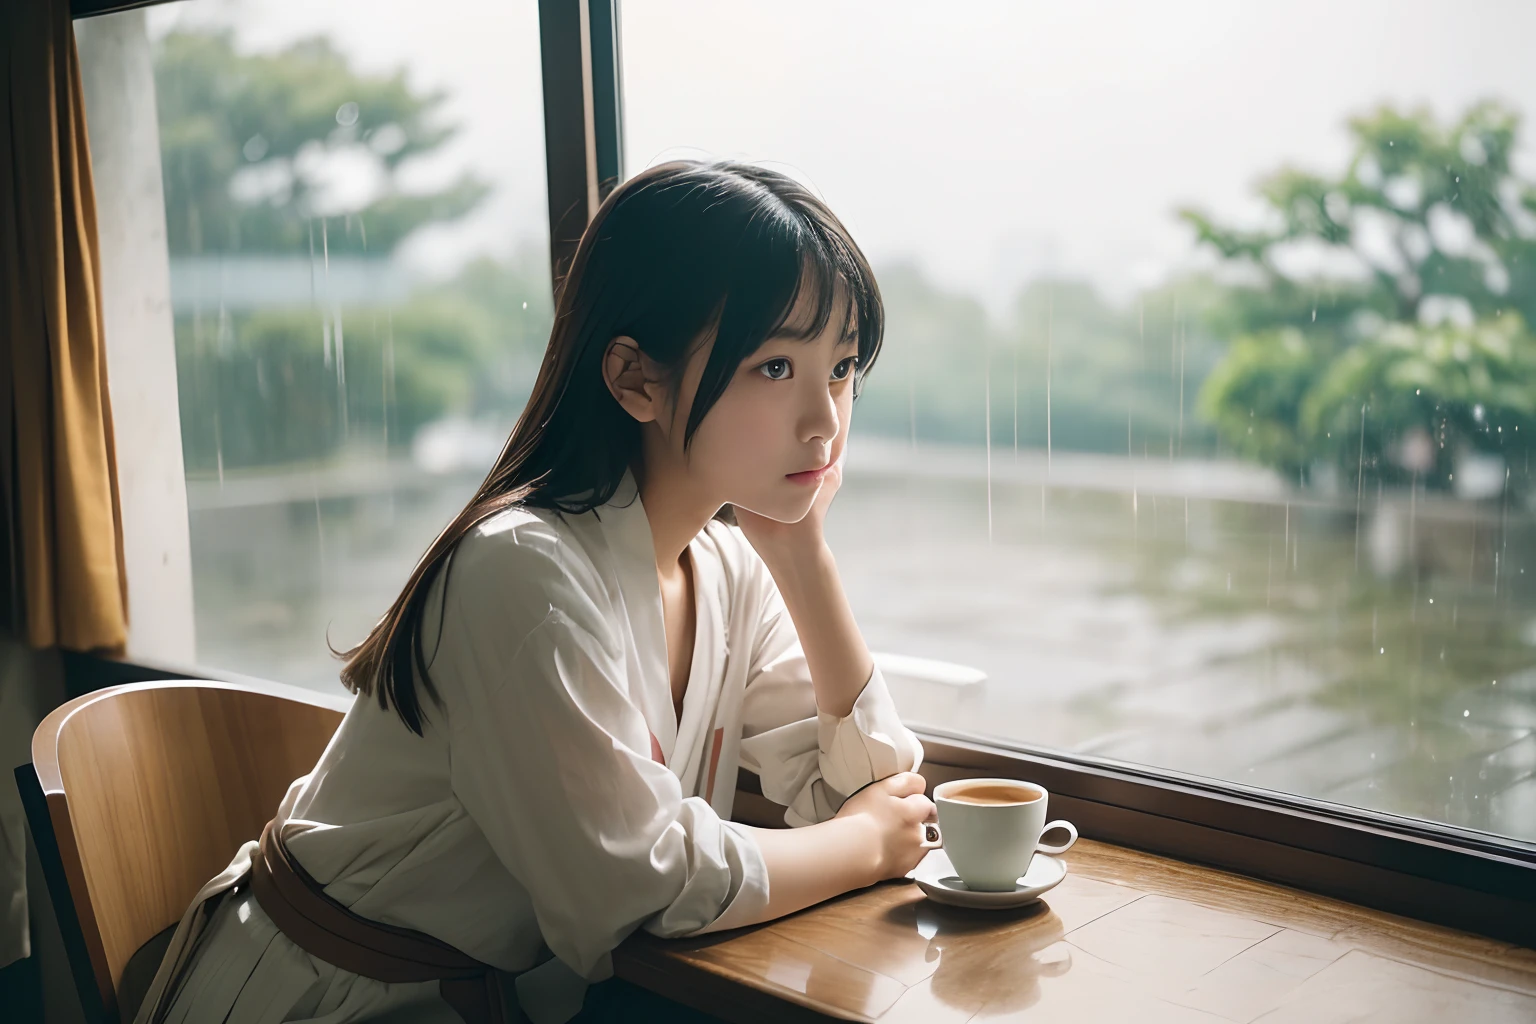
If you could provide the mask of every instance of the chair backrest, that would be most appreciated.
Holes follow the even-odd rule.
[[[243,842],[257,838],[292,781],[313,769],[352,700],[278,684],[260,687],[202,681],[161,681],[115,686],[84,695],[51,712],[33,736],[33,766],[37,787],[29,798],[25,765],[17,773],[87,1015],[117,1021],[123,969],[139,947],[181,918],[198,889],[226,866]]]

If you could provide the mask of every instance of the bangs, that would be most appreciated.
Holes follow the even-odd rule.
[[[826,211],[784,206],[761,219],[745,236],[726,275],[726,290],[713,317],[714,346],[695,395],[685,435],[690,439],[705,415],[725,389],[740,364],[771,338],[782,337],[811,341],[835,324],[842,337],[856,340],[858,359],[853,391],[857,397],[882,345],[884,322],[882,301],[870,266],[841,224]]]

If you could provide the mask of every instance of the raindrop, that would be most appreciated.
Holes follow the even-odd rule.
[[[915,414],[915,398],[914,383],[909,379],[908,391],[910,444],[913,449],[915,449],[917,436]]]
[[[1046,405],[1047,483],[1050,479],[1052,466],[1052,384],[1053,340],[1053,321],[1054,287],[1048,291],[1046,364]]]
[[[385,447],[387,452],[389,436],[389,423],[391,415],[391,402],[395,386],[395,356],[392,317],[392,312],[387,312],[384,356],[383,393],[383,414]]]
[[[1271,606],[1272,568],[1272,535],[1266,539],[1266,574],[1265,603],[1267,608]]]
[[[318,488],[318,481],[316,475],[312,472],[310,476],[316,525],[316,531],[317,553],[322,587],[326,578],[326,553],[324,533],[324,525]]]
[[[1178,422],[1179,451],[1182,455],[1182,446],[1184,431],[1185,405],[1185,373],[1186,333],[1182,321],[1179,324],[1179,357]]]
[[[224,484],[224,454],[222,448],[222,438],[220,414],[218,405],[214,407],[214,428],[217,471],[217,475],[221,492]]]
[[[1284,508],[1284,528],[1283,541],[1282,564],[1283,566],[1285,552],[1290,551],[1289,524],[1289,502],[1286,502]]]
[[[1469,717],[1470,713],[1469,709],[1464,709],[1463,714],[1463,718]]]
[[[264,136],[258,133],[249,138],[242,147],[242,153],[246,160],[253,163],[260,161],[269,150],[269,142]]]
[[[522,304],[522,309],[526,311],[528,307],[528,305],[527,301],[523,301]]]
[[[1018,350],[1015,346],[1012,351],[1012,391],[1013,413],[1013,448],[1014,462],[1017,463],[1019,450],[1019,441],[1018,392]]]
[[[334,337],[337,377],[337,390],[339,403],[342,434],[345,438],[349,432],[349,406],[346,385],[346,377],[343,320],[340,308],[336,305],[333,309]]]
[[[350,127],[356,124],[359,118],[359,105],[355,102],[349,101],[344,103],[337,109],[335,117],[338,124],[343,127]]]
[[[1359,572],[1361,517],[1363,494],[1363,452],[1365,437],[1365,426],[1367,405],[1362,404],[1360,443],[1357,472],[1357,499],[1355,545],[1355,571]]]
[[[985,428],[986,475],[986,487],[988,538],[990,544],[993,538],[992,470],[991,449],[990,390],[990,360],[988,351],[985,366],[984,416]]]
[[[1385,651],[1384,647],[1381,647],[1379,653],[1384,655]]]

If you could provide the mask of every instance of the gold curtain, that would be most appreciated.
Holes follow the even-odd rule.
[[[9,584],[0,601],[0,625],[37,647],[119,651],[126,641],[127,605],[120,506],[104,348],[96,213],[79,66],[68,0],[0,0],[0,303],[0,527],[0,556]]]

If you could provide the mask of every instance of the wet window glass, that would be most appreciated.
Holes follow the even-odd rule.
[[[760,7],[657,0],[623,6],[627,162],[632,170],[669,157],[708,155],[763,161],[809,181],[848,224],[875,264],[889,313],[886,346],[856,407],[848,475],[831,514],[832,540],[862,626],[908,720],[939,730],[1089,754],[1530,839],[1536,838],[1536,486],[1529,463],[1536,416],[1536,94],[1525,49],[1536,11],[1497,3],[966,5],[789,2]]]
[[[907,719],[932,731],[1085,754],[1536,840],[1536,348],[1536,80],[1526,72],[1536,12],[1498,3],[1136,4],[935,6],[791,0],[764,6],[648,0],[622,7],[627,168],[675,156],[719,156],[761,161],[810,182],[848,224],[875,264],[889,313],[886,346],[858,401],[847,476],[830,518],[832,541],[859,619]],[[339,686],[329,647],[354,644],[394,598],[416,558],[472,492],[526,401],[551,324],[537,5],[451,0],[429,19],[414,0],[199,0],[140,11],[156,89],[200,664],[323,688]]]
[[[530,392],[551,321],[537,5],[450,0],[425,18],[417,2],[260,0],[236,3],[201,0],[146,11],[158,104],[199,663],[292,683],[339,689],[338,664],[327,649],[356,643],[399,591],[416,559],[469,496],[493,460]]]

